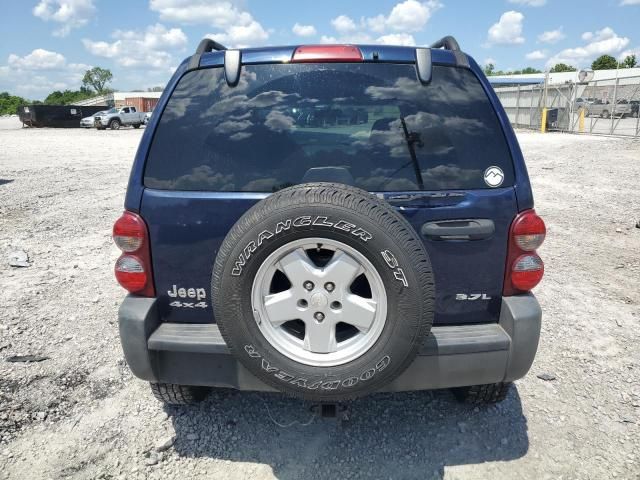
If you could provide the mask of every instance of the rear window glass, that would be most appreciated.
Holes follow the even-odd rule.
[[[234,88],[228,87],[221,68],[204,69],[188,73],[181,79],[162,114],[149,153],[145,174],[145,186],[158,189],[224,191],[271,192],[306,181],[339,181],[371,191],[399,191],[489,188],[483,174],[493,165],[504,171],[503,186],[513,185],[513,169],[509,150],[495,112],[477,79],[470,70],[434,65],[432,82],[425,87],[419,82],[413,65],[389,64],[284,64],[243,66],[240,83]]]

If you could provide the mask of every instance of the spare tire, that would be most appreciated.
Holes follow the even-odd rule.
[[[365,191],[341,184],[307,183],[284,189],[257,203],[242,216],[224,239],[216,259],[212,279],[212,294],[215,318],[229,349],[247,369],[267,384],[285,393],[315,401],[338,401],[377,391],[401,374],[412,361],[432,325],[435,287],[430,261],[422,242],[408,222],[384,201]]]

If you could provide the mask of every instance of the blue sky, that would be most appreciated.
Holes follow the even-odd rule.
[[[201,38],[210,36],[230,46],[246,46],[338,42],[409,44],[426,45],[447,34],[455,35],[464,50],[482,64],[489,62],[504,70],[531,66],[543,69],[560,61],[577,66],[588,66],[594,58],[604,53],[619,57],[635,52],[640,60],[640,0],[499,0],[483,1],[443,0],[326,0],[320,1],[284,0],[44,0],[4,1],[0,27],[0,90],[39,100],[55,89],[79,88],[84,70],[96,65],[111,69],[114,74],[113,88],[124,90],[164,85],[177,64],[192,52]]]

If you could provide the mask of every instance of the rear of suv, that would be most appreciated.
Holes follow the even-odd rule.
[[[176,69],[143,135],[128,184],[124,213],[114,226],[114,240],[123,253],[114,267],[118,281],[129,292],[118,313],[124,355],[134,375],[149,382],[156,397],[171,404],[200,401],[213,386],[245,390],[275,390],[314,401],[334,402],[375,392],[451,388],[459,399],[479,403],[503,400],[512,381],[524,376],[534,360],[540,333],[541,309],[530,290],[541,280],[545,268],[536,251],[545,238],[545,224],[533,210],[533,195],[521,151],[504,112],[476,61],[462,52],[454,38],[446,37],[429,48],[339,45],[276,47],[230,50],[208,38]]]

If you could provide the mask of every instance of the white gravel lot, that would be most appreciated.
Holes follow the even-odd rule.
[[[203,405],[186,408],[165,408],[153,399],[147,385],[131,376],[122,358],[117,329],[117,307],[124,294],[113,278],[112,267],[118,253],[109,236],[112,223],[121,213],[129,170],[142,131],[127,129],[120,131],[20,129],[16,119],[0,119],[0,479],[222,478],[281,479],[322,478],[428,478],[465,479],[499,478],[640,479],[640,229],[634,227],[640,219],[640,140],[520,132],[519,136],[533,181],[537,210],[547,221],[548,237],[541,251],[548,272],[536,292],[544,311],[541,345],[532,370],[502,404],[487,408],[470,408],[457,404],[447,391],[373,395],[350,403],[350,421],[341,427],[332,420],[315,419],[307,426],[278,427],[271,421],[305,423],[310,417],[307,404],[275,394],[216,392]],[[17,248],[27,252],[31,262],[28,268],[9,267],[8,255]],[[48,358],[36,363],[8,363],[9,356],[31,354]],[[556,377],[547,382],[536,376],[545,373]]]

